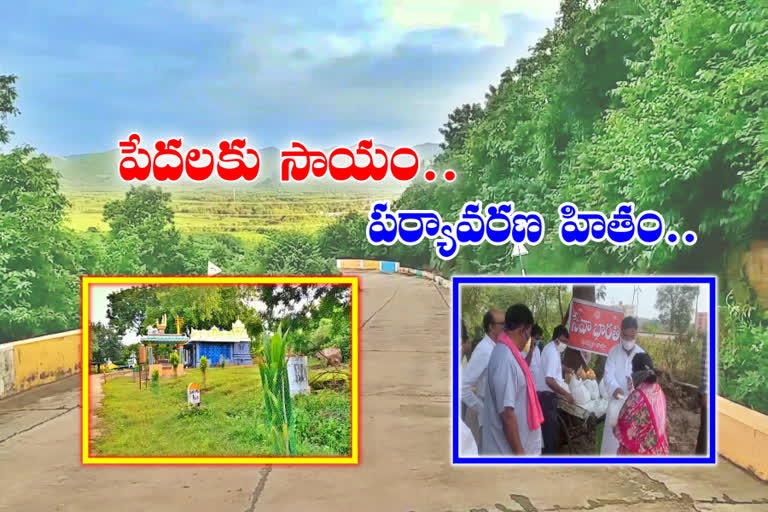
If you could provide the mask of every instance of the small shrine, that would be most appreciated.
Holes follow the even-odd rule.
[[[232,325],[230,330],[222,330],[215,326],[208,330],[200,330],[192,329],[188,340],[183,348],[184,354],[183,360],[186,366],[197,368],[201,357],[205,356],[211,366],[218,365],[223,355],[227,364],[234,365],[253,365],[250,353],[250,339],[243,323],[238,319]]]
[[[168,376],[173,374],[173,368],[168,358],[158,358],[153,350],[153,345],[166,344],[171,344],[175,345],[175,351],[180,355],[180,362],[184,361],[183,356],[182,347],[189,341],[189,337],[181,333],[181,328],[184,320],[180,317],[176,317],[176,334],[165,332],[167,325],[167,318],[164,314],[162,319],[158,319],[155,326],[148,327],[146,335],[140,337],[139,341],[145,347],[145,355],[141,355],[140,360],[146,358],[146,362],[149,366],[150,375],[155,370],[159,370],[160,376]],[[177,375],[183,375],[185,365],[180,363],[177,368]]]

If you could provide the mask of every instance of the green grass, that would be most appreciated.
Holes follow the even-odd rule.
[[[181,231],[188,233],[229,233],[248,240],[257,240],[273,230],[295,230],[312,233],[331,223],[340,216],[352,211],[363,213],[367,212],[373,199],[369,195],[353,194],[340,195],[316,193],[295,194],[266,192],[243,192],[233,197],[232,193],[189,191],[178,190],[172,192],[172,205],[175,215],[175,222]],[[104,204],[109,201],[124,198],[124,193],[90,191],[66,193],[71,205],[66,225],[76,230],[85,232],[90,226],[104,232],[108,227],[102,217]]]
[[[98,414],[102,421],[99,428],[102,434],[93,444],[94,455],[107,456],[272,456],[266,423],[258,366],[243,368],[208,368],[207,387],[202,391],[200,409],[187,406],[186,387],[191,382],[203,383],[200,370],[187,370],[187,374],[178,378],[161,378],[157,396],[151,390],[139,389],[130,377],[121,377],[108,381],[104,386],[105,395],[101,409]],[[335,455],[348,456],[351,449],[350,394],[348,390],[341,392],[324,390],[294,397],[294,412],[296,420],[297,452],[299,456]]]

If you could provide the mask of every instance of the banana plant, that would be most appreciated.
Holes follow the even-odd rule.
[[[274,455],[296,455],[294,432],[294,423],[286,360],[287,332],[284,336],[281,326],[272,336],[264,333],[264,361],[260,362],[259,366],[265,403],[265,411],[267,424],[272,440]]]

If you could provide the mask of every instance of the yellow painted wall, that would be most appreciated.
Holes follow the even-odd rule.
[[[361,260],[352,259],[350,260],[339,260],[341,270],[342,269],[358,269],[362,268]]]
[[[362,268],[366,270],[378,270],[380,267],[380,263],[379,261],[371,260],[362,260]]]
[[[753,473],[762,480],[768,480],[768,416],[759,413],[723,398],[717,396],[718,418],[718,452],[729,460]]]
[[[13,348],[15,392],[19,392],[39,385],[48,383],[67,376],[81,372],[81,330],[76,330],[12,343]]]

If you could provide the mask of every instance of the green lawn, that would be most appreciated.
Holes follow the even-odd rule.
[[[257,367],[241,368],[208,368],[207,385],[201,395],[201,405],[198,410],[188,407],[186,401],[186,386],[192,382],[203,383],[200,370],[187,370],[187,374],[175,381],[173,377],[160,379],[159,392],[156,396],[151,390],[139,389],[130,377],[121,377],[108,381],[104,386],[104,398],[102,407],[98,414],[102,421],[99,428],[102,434],[93,444],[93,454],[99,456],[235,456],[239,455],[262,456],[272,455],[266,427],[259,371]],[[322,455],[347,456],[351,449],[350,394],[348,389],[341,393],[329,390],[312,391],[310,396],[302,395],[294,398],[294,410],[296,421],[297,451],[299,456]]]
[[[172,194],[172,206],[175,216],[175,223],[180,230],[187,233],[228,233],[247,240],[258,240],[268,233],[277,230],[294,230],[313,232],[321,229],[348,212],[366,213],[373,200],[371,196],[363,194],[322,194],[316,193],[294,194],[284,194],[268,192],[245,192],[233,197],[231,193],[212,192],[208,193],[180,190],[174,190]],[[75,230],[84,231],[91,227],[104,231],[109,230],[103,219],[103,207],[109,201],[124,198],[125,193],[89,191],[69,191],[66,196],[70,203],[67,225]]]

